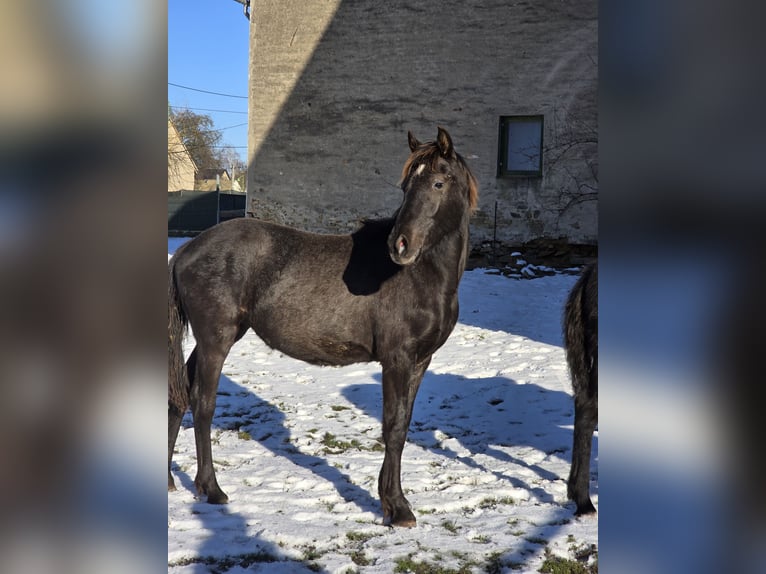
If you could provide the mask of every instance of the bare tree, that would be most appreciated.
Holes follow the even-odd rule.
[[[197,114],[187,109],[182,109],[171,113],[171,118],[187,150],[200,170],[221,168],[221,159],[217,150],[222,138],[221,131],[214,129],[214,122],[210,116],[202,114]]]
[[[219,160],[220,167],[226,168],[232,180],[242,179],[246,171],[246,165],[241,159],[239,154],[234,147],[225,144],[221,149],[217,155]],[[240,184],[243,190],[245,187]]]
[[[570,109],[566,115],[554,112],[556,137],[552,143],[544,148],[544,169],[547,176],[558,174],[557,181],[558,189],[556,209],[560,217],[575,205],[598,200],[598,133],[597,118],[595,114]]]

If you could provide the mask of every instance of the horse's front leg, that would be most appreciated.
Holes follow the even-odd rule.
[[[383,437],[385,445],[385,455],[379,478],[378,486],[384,517],[384,524],[410,527],[416,525],[416,519],[402,491],[401,484],[401,457],[411,418],[415,398],[423,376],[430,362],[429,357],[419,363],[406,361],[390,365],[383,365]]]

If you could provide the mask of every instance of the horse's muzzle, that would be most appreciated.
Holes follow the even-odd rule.
[[[412,249],[410,241],[406,235],[402,234],[395,235],[393,232],[389,238],[389,252],[392,260],[399,265],[403,265],[403,266],[411,264],[416,260],[419,253],[419,249]]]

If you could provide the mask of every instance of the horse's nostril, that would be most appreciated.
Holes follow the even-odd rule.
[[[398,254],[401,256],[407,251],[407,238],[400,234],[396,241],[396,246]]]

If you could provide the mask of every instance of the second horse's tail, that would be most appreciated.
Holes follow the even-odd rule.
[[[580,391],[592,395],[595,391],[593,387],[593,374],[597,368],[597,266],[589,266],[585,270],[573,289],[566,303],[564,317],[564,339],[568,365],[570,370],[573,386],[576,394]]]

